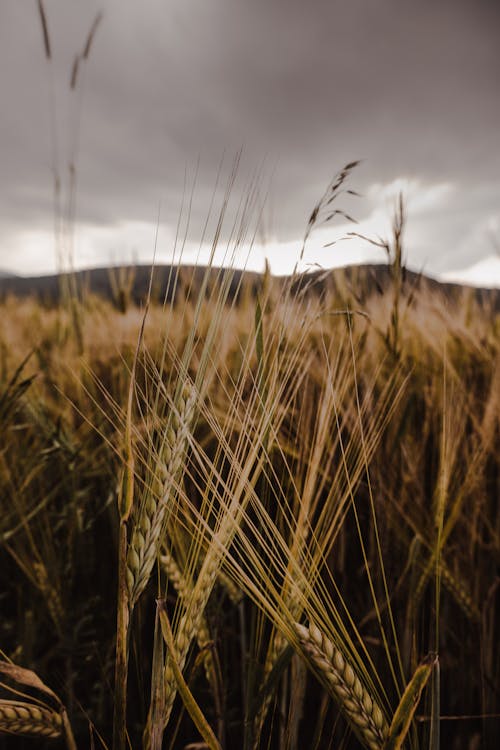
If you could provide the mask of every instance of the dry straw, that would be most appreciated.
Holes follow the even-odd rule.
[[[186,607],[178,626],[175,639],[175,652],[172,656],[168,656],[165,668],[165,726],[169,719],[177,691],[177,681],[172,663],[172,657],[181,671],[185,665],[190,646],[195,636],[199,635],[203,623],[206,606],[218,575],[225,540],[217,541],[208,551],[197,582],[190,594]]]

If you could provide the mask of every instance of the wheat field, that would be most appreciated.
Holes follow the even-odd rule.
[[[455,288],[447,291],[416,277],[407,278],[392,244],[383,289],[367,272],[328,272],[285,279],[236,276],[232,270],[171,268],[175,293],[165,304],[152,296],[146,309],[130,297],[132,275],[115,275],[116,297],[106,300],[83,289],[71,305],[5,295],[1,303],[0,370],[0,488],[1,663],[0,747],[265,748],[494,748],[499,728],[499,527],[500,319],[497,298]]]
[[[60,139],[53,41],[43,0],[36,3],[49,86],[49,159],[53,183],[54,252],[59,275],[49,293],[16,294],[8,280],[0,284],[0,750],[23,748],[189,750],[495,750],[500,732],[500,293],[440,285],[405,270],[405,203],[400,195],[388,240],[348,234],[376,246],[388,260],[385,268],[303,271],[306,245],[316,230],[336,218],[354,222],[336,201],[358,194],[346,186],[356,160],[336,173],[310,214],[294,273],[286,279],[234,269],[234,258],[248,257],[262,226],[262,191],[256,171],[232,218],[229,214],[241,153],[235,159],[225,186],[220,170],[200,244],[210,248],[208,266],[182,265],[194,195],[185,186],[171,267],[155,268],[141,287],[138,268],[108,269],[104,295],[74,271],[77,230],[78,141],[86,69],[103,16],[96,14],[65,83],[75,106],[73,126]]]

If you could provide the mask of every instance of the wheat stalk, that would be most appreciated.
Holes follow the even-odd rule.
[[[186,606],[177,629],[177,634],[168,654],[163,674],[164,686],[164,692],[162,697],[163,709],[163,728],[167,726],[177,692],[178,684],[178,674],[183,671],[190,646],[194,637],[209,638],[203,628],[204,612],[216,579],[220,562],[219,556],[208,552],[207,556],[198,580],[193,589],[187,591],[184,578],[178,569],[174,570],[170,558],[168,562],[173,576],[173,585],[179,592],[183,591]],[[148,750],[152,747],[151,740],[150,721],[149,719],[143,739],[144,747]]]
[[[320,630],[317,626],[310,622],[308,627],[295,622],[295,630],[304,653],[315,668],[322,681],[339,705],[354,730],[369,750],[382,750],[388,734],[388,724],[381,709],[363,685],[352,667],[338,648]]]
[[[219,528],[212,539],[199,573],[198,578],[189,596],[185,601],[185,607],[176,629],[175,652],[172,656],[181,671],[183,670],[191,643],[193,639],[199,631],[206,606],[220,571],[222,561],[226,552],[229,548],[236,529],[244,511],[245,503],[248,498],[241,495],[248,479],[249,466],[238,480],[238,486],[231,494],[229,506],[225,510]],[[177,691],[177,683],[169,655],[165,667],[165,727],[168,721]]]
[[[130,627],[131,619],[135,606],[147,584],[158,555],[172,491],[179,479],[196,404],[196,391],[186,379],[178,396],[175,400],[170,419],[165,431],[158,464],[160,487],[158,492],[154,492],[154,487],[147,487],[146,495],[133,520],[129,543],[128,539],[128,522],[133,503],[134,472],[130,430],[132,397],[132,384],[129,393],[127,423],[127,460],[124,475],[124,488],[119,503],[121,518],[119,552],[119,585],[117,613],[117,631],[115,673],[115,697],[113,743],[114,750],[124,750],[126,743],[126,700]]]
[[[55,711],[22,701],[1,699],[0,702],[0,732],[5,732],[13,734],[19,734],[41,736],[51,738],[55,738],[61,736],[63,728],[63,721],[61,715]]]
[[[176,653],[172,655],[182,672],[184,667],[191,642],[199,631],[206,606],[216,580],[220,561],[219,555],[215,554],[210,556],[200,576],[196,585],[191,594],[189,604],[180,620],[175,640]],[[167,723],[177,691],[177,681],[171,663],[171,659],[169,655],[165,668],[165,724]]]

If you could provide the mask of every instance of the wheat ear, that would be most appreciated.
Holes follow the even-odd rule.
[[[176,633],[175,644],[176,652],[173,657],[182,672],[192,640],[199,631],[200,625],[209,599],[220,571],[221,562],[224,556],[224,550],[228,549],[236,527],[243,510],[241,499],[237,493],[233,498],[218,531],[212,541],[204,560],[196,583],[185,601],[185,609],[179,621]],[[170,659],[167,655],[165,670],[165,727],[168,721],[177,691],[177,683]]]
[[[203,659],[204,667],[207,679],[211,685],[213,681],[214,665],[212,651],[210,648],[211,638],[207,621],[204,615],[200,617],[196,635],[198,646],[203,653]],[[168,578],[176,591],[181,598],[185,599],[189,594],[190,589],[185,577],[181,572],[174,558],[168,551],[160,557],[161,564]]]
[[[160,474],[161,486],[159,496],[154,493],[149,493],[139,512],[133,528],[127,554],[127,584],[130,608],[133,609],[146,586],[157,558],[160,539],[168,508],[172,490],[179,477],[187,445],[189,433],[194,415],[196,400],[195,388],[186,383],[173,411],[160,461]]]
[[[180,620],[175,641],[176,653],[174,657],[181,671],[184,667],[191,642],[199,630],[208,600],[213,589],[217,576],[220,558],[213,554],[199,576],[198,583],[190,594],[189,603]],[[165,713],[165,724],[168,720],[177,691],[177,683],[169,655],[165,667],[165,702],[166,706]]]
[[[229,599],[234,606],[238,606],[242,602],[243,598],[243,593],[241,589],[235,584],[227,574],[222,571],[219,571],[218,578],[219,583],[225,591]]]
[[[381,709],[363,685],[352,667],[340,651],[320,630],[317,626],[310,622],[308,627],[295,623],[295,630],[304,653],[337,703],[358,736],[369,750],[382,750],[388,734],[388,724]]]
[[[446,565],[441,560],[440,572],[444,583],[446,587],[451,593],[459,606],[467,617],[474,622],[479,622],[481,618],[480,613],[471,596],[464,582],[463,578],[456,577]]]
[[[0,732],[5,732],[13,734],[19,734],[39,736],[50,738],[55,738],[61,736],[63,728],[63,721],[60,714],[52,710],[36,705],[21,701],[1,699],[0,702]]]

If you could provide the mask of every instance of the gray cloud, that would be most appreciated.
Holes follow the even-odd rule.
[[[125,221],[153,221],[161,197],[165,222],[173,224],[177,220],[186,166],[191,176],[200,157],[193,225],[195,234],[202,225],[222,153],[231,154],[244,145],[240,183],[266,158],[265,174],[273,173],[271,201],[275,235],[282,240],[296,238],[302,231],[311,207],[336,169],[358,156],[366,160],[352,182],[360,189],[401,176],[432,182],[454,182],[455,214],[462,215],[470,200],[470,221],[480,226],[498,205],[500,168],[500,99],[498,95],[500,60],[497,43],[500,7],[495,0],[315,0],[143,0],[89,0],[85,3],[45,0],[53,48],[53,88],[56,104],[60,169],[65,177],[68,160],[77,157],[78,217],[82,222],[104,226]],[[52,221],[50,125],[50,78],[45,64],[36,3],[2,3],[0,30],[0,92],[2,100],[0,151],[0,231],[6,237],[27,226],[49,228]],[[463,236],[463,221],[445,229],[443,216],[434,215],[421,230],[422,242],[435,230],[444,238],[446,265],[468,261],[465,247],[453,255]],[[82,48],[93,17],[102,8],[104,17],[87,64],[80,67],[77,91],[69,92],[69,77],[75,53]],[[369,201],[357,205],[358,214],[370,211]]]

